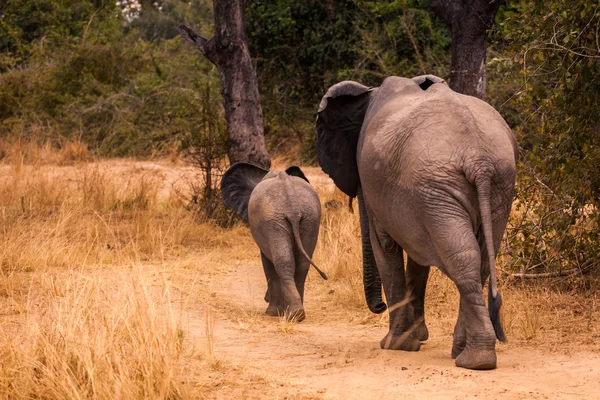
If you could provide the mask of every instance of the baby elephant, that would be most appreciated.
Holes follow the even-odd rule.
[[[227,170],[221,180],[221,191],[226,205],[248,222],[253,237],[261,251],[262,262],[268,285],[265,301],[269,303],[266,314],[274,316],[286,315],[288,319],[304,320],[305,316],[303,305],[305,280],[311,263],[324,280],[328,278],[311,260],[317,241],[320,222],[320,201],[315,191],[299,167],[293,166],[283,171],[268,171],[258,166],[246,163],[236,163]]]

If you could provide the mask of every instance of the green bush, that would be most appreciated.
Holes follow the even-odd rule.
[[[281,143],[302,142],[302,161],[311,163],[316,161],[315,137],[313,123],[317,106],[328,87],[342,80],[349,79],[376,86],[388,75],[412,76],[424,73],[436,73],[443,76],[444,62],[448,60],[449,32],[442,24],[434,24],[425,0],[364,1],[360,0],[291,2],[286,0],[258,0],[251,2],[246,14],[246,25],[251,53],[255,59],[266,123],[266,137],[271,148],[287,150]]]
[[[493,37],[495,57],[491,62],[490,87],[491,101],[509,121],[513,127],[521,148],[517,192],[518,201],[515,216],[509,227],[510,251],[512,258],[512,270],[527,272],[551,271],[582,266],[592,268],[600,262],[600,238],[598,233],[600,224],[600,126],[596,109],[600,99],[600,52],[597,41],[597,27],[600,22],[600,2],[578,0],[570,2],[557,1],[532,3],[524,1],[512,2],[501,11]],[[528,15],[527,23],[523,23],[522,15]]]
[[[4,59],[12,57],[14,66],[0,75],[0,113],[3,122],[0,126],[0,135],[18,135],[26,137],[44,135],[56,139],[57,133],[68,138],[77,138],[89,144],[98,154],[108,156],[148,156],[174,146],[193,133],[201,121],[204,82],[214,80],[216,73],[212,65],[201,57],[178,36],[167,39],[144,40],[146,19],[123,27],[123,20],[113,7],[107,10],[84,1],[66,16],[70,25],[58,29],[55,24],[65,24],[61,17],[65,11],[58,5],[69,8],[69,4],[47,0],[36,5],[49,22],[42,18],[36,34],[26,35],[26,22],[23,16],[12,9],[4,10],[3,27],[16,20],[23,32],[10,36],[0,31],[0,37],[9,49],[4,55]],[[27,48],[26,59],[19,58],[25,53],[10,41],[15,38]],[[47,31],[60,40],[47,41]],[[174,27],[177,22],[173,16],[169,21]],[[185,15],[184,10],[177,9],[178,15]],[[45,5],[59,9],[44,10]],[[145,14],[156,14],[151,9]]]

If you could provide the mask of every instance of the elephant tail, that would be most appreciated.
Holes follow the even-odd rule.
[[[479,204],[486,249],[489,259],[488,263],[490,271],[490,281],[488,287],[488,308],[491,321],[497,338],[503,342],[507,342],[500,319],[499,311],[502,305],[502,297],[497,286],[497,277],[495,265],[495,254],[493,236],[491,210],[490,200],[491,194],[491,174],[481,173],[475,177],[475,183],[477,190]]]
[[[329,280],[326,274],[313,262],[311,258],[306,252],[303,247],[302,242],[300,235],[299,228],[299,221],[292,221],[288,219],[289,224],[290,223],[292,230],[295,243],[300,252],[309,262],[316,270],[324,280]]]

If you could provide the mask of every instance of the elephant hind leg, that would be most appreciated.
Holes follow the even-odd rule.
[[[466,334],[466,340],[463,351],[459,351],[463,344],[460,332],[463,328],[459,325],[459,331],[453,346],[453,355],[457,353],[455,362],[457,366],[469,369],[482,370],[492,369],[496,368],[495,335],[483,297],[482,293],[471,292],[464,295],[461,292],[461,312],[464,316],[463,321]]]
[[[415,332],[416,326],[414,316],[414,310],[409,297],[407,295],[405,273],[404,268],[403,249],[385,232],[371,220],[370,233],[372,247],[388,304],[389,316],[389,332],[382,340],[380,344],[381,348],[386,349],[412,351],[418,351],[420,347],[420,340],[416,337]]]
[[[272,250],[273,266],[279,281],[279,287],[284,310],[284,314],[289,319],[294,319],[301,322],[305,317],[302,299],[297,287],[295,278],[296,274],[296,264],[292,240],[290,236],[286,234],[281,234],[274,242],[270,244]]]
[[[294,277],[297,289],[300,295],[302,303],[304,303],[304,292],[306,279],[310,268],[310,261],[303,255],[299,249],[301,245],[307,255],[312,259],[316,246],[319,230],[319,223],[311,219],[301,219],[300,224],[300,229],[301,235],[300,239],[302,243],[294,243],[296,248],[295,255],[295,268]]]
[[[463,320],[465,315],[459,307],[459,314],[458,319],[455,326],[453,336],[453,343],[451,352],[451,356],[454,360],[462,353],[466,346],[467,337],[465,324]]]
[[[474,236],[471,232],[473,245],[458,251],[446,253],[451,255],[442,259],[445,269],[456,285],[460,294],[460,307],[459,316],[455,330],[452,355],[456,357],[456,366],[471,369],[492,369],[496,367],[496,359],[495,346],[496,338],[483,295],[483,289],[481,281],[481,255]],[[465,240],[469,236],[465,234],[461,237]]]
[[[279,278],[275,270],[273,263],[261,252],[261,258],[267,282],[267,291],[264,298],[268,305],[265,314],[272,316],[277,316],[285,312],[285,308],[280,286]]]
[[[306,260],[304,256],[301,255],[296,257],[296,268],[294,278],[297,290],[298,290],[302,303],[304,302],[305,283],[310,267],[310,263]]]
[[[424,301],[427,282],[430,270],[430,266],[424,266],[417,264],[409,255],[406,271],[407,289],[414,311],[415,322],[417,326],[415,330],[415,336],[421,341],[426,341],[429,336],[427,327],[425,323],[424,312]]]

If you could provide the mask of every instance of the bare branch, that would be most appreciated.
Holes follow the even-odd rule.
[[[553,49],[565,51],[566,53],[570,53],[581,57],[588,58],[596,59],[600,59],[600,55],[596,55],[586,54],[576,51],[570,49],[557,43],[549,43],[546,45],[550,45],[555,47],[545,48],[551,50]]]
[[[183,37],[195,45],[203,54],[206,57],[214,64],[216,64],[216,60],[214,52],[214,40],[212,39],[209,40],[201,36],[196,33],[190,28],[184,25],[180,25],[179,30],[182,37]]]
[[[413,26],[409,27],[408,23],[406,22],[406,18],[408,18],[408,13],[406,3],[403,3],[403,16],[400,17],[400,21],[404,30],[413,46],[418,63],[422,73],[425,74],[426,72],[426,67],[420,52],[418,44],[413,34],[412,27]]]
[[[597,50],[599,53],[600,51],[600,47],[599,34],[600,22],[600,18],[599,18],[597,23],[595,35]]]
[[[509,280],[524,279],[535,279],[548,278],[569,276],[576,275],[582,272],[577,268],[574,268],[566,270],[544,273],[514,273],[509,275]]]
[[[524,279],[533,279],[546,278],[561,277],[572,276],[585,273],[588,270],[595,266],[597,262],[592,260],[588,260],[581,265],[581,266],[573,268],[551,272],[543,273],[514,273],[509,275],[509,280]]]

